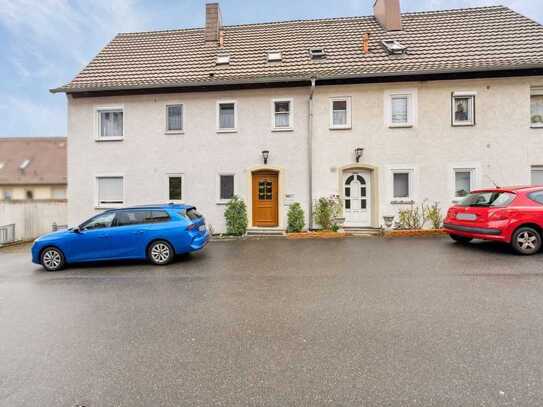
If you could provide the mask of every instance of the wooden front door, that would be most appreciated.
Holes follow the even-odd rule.
[[[259,172],[253,173],[252,180],[252,212],[253,226],[260,227],[273,227],[278,226],[278,174],[270,172]]]

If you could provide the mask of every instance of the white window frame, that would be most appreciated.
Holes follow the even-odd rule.
[[[216,181],[216,190],[217,202],[216,200],[217,205],[225,205],[231,200],[227,199],[221,199],[221,176],[233,176],[234,186],[234,196],[238,193],[237,188],[237,178],[235,172],[231,171],[230,172],[226,171],[224,172],[220,172],[217,174]]]
[[[395,164],[397,165],[387,166],[388,172],[389,197],[391,204],[410,204],[416,202],[417,182],[417,167],[413,165],[407,164]],[[408,193],[409,193],[408,197],[394,197],[394,174],[398,173],[408,173]]]
[[[411,128],[416,126],[417,120],[418,101],[417,100],[417,89],[399,89],[397,90],[386,90],[384,96],[385,125],[390,128]],[[408,96],[408,119],[406,123],[392,123],[392,97],[403,97]]]
[[[532,115],[531,104],[531,100],[533,96],[543,96],[543,86],[534,86],[530,87],[530,128],[537,129],[543,128],[543,122],[541,123],[532,123]]]
[[[453,92],[451,98],[451,122],[453,127],[472,127],[476,125],[476,100],[477,92]],[[466,98],[471,100],[469,104],[469,116],[471,119],[467,121],[456,121],[455,117],[455,113],[456,101],[457,97],[459,100],[460,98],[464,99]]]
[[[183,173],[175,172],[168,172],[166,175],[167,181],[166,190],[166,194],[167,202],[182,203],[186,202],[185,201],[185,178]],[[169,182],[170,178],[181,178],[181,199],[170,199],[169,190]]]
[[[121,208],[126,202],[126,178],[124,174],[120,173],[103,173],[94,175],[94,182],[95,186],[94,189],[94,193],[95,209],[112,209]],[[122,203],[100,203],[99,198],[99,185],[98,178],[122,178],[123,180]]]
[[[334,97],[330,98],[329,103],[329,114],[330,126],[329,126],[331,130],[343,130],[352,128],[352,109],[351,105],[352,101],[350,96],[343,97]],[[334,125],[333,118],[333,104],[338,101],[346,101],[346,125]]]
[[[218,100],[216,103],[216,128],[217,133],[234,133],[238,131],[238,105],[237,100]],[[220,128],[220,106],[223,104],[234,104],[234,128],[224,129]]]
[[[169,102],[164,105],[165,115],[165,134],[173,134],[171,135],[180,134],[184,134],[185,128],[185,119],[186,115],[185,104],[182,102]],[[170,107],[171,106],[181,106],[182,112],[182,129],[180,130],[169,130],[168,127],[169,118],[168,115],[168,107]]]
[[[123,141],[125,137],[126,115],[126,111],[123,105],[106,105],[102,106],[95,106],[94,110],[95,118],[95,141],[100,142],[119,141]],[[109,111],[118,111],[121,110],[123,114],[122,137],[101,137],[101,113]]]
[[[449,166],[449,193],[452,198],[452,202],[456,203],[463,199],[463,197],[456,197],[456,172],[470,172],[470,187],[471,191],[476,190],[480,188],[481,171],[481,167],[480,163],[455,163]]]
[[[271,121],[272,131],[276,132],[285,131],[294,131],[294,105],[293,98],[278,98],[276,99],[272,99],[271,106],[271,110],[272,114]],[[275,104],[278,102],[289,102],[289,127],[276,127],[275,114]]]

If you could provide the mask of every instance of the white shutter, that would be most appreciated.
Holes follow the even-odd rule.
[[[99,203],[109,203],[122,204],[124,200],[123,195],[123,177],[101,177],[97,179],[98,185],[98,199]]]

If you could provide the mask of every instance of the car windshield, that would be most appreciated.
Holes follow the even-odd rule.
[[[472,193],[466,196],[459,204],[460,206],[469,207],[501,207],[508,206],[512,202],[515,197],[515,194],[507,192],[493,191],[489,191],[483,192]]]

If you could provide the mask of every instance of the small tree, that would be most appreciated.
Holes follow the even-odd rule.
[[[341,203],[338,197],[332,196],[328,198],[322,197],[317,200],[314,206],[314,214],[315,222],[324,230],[333,230],[338,231],[338,226],[335,219],[341,215],[342,207]]]
[[[431,224],[433,229],[437,229],[441,228],[443,220],[443,216],[438,202],[434,202],[434,204],[433,205],[425,206],[425,217]]]
[[[304,212],[299,202],[294,202],[289,208],[287,216],[288,218],[288,233],[299,232],[305,227]]]
[[[247,229],[248,222],[247,217],[247,211],[246,207],[245,202],[235,195],[228,203],[224,213],[225,219],[226,220],[227,234],[237,236],[241,236],[245,234]]]

